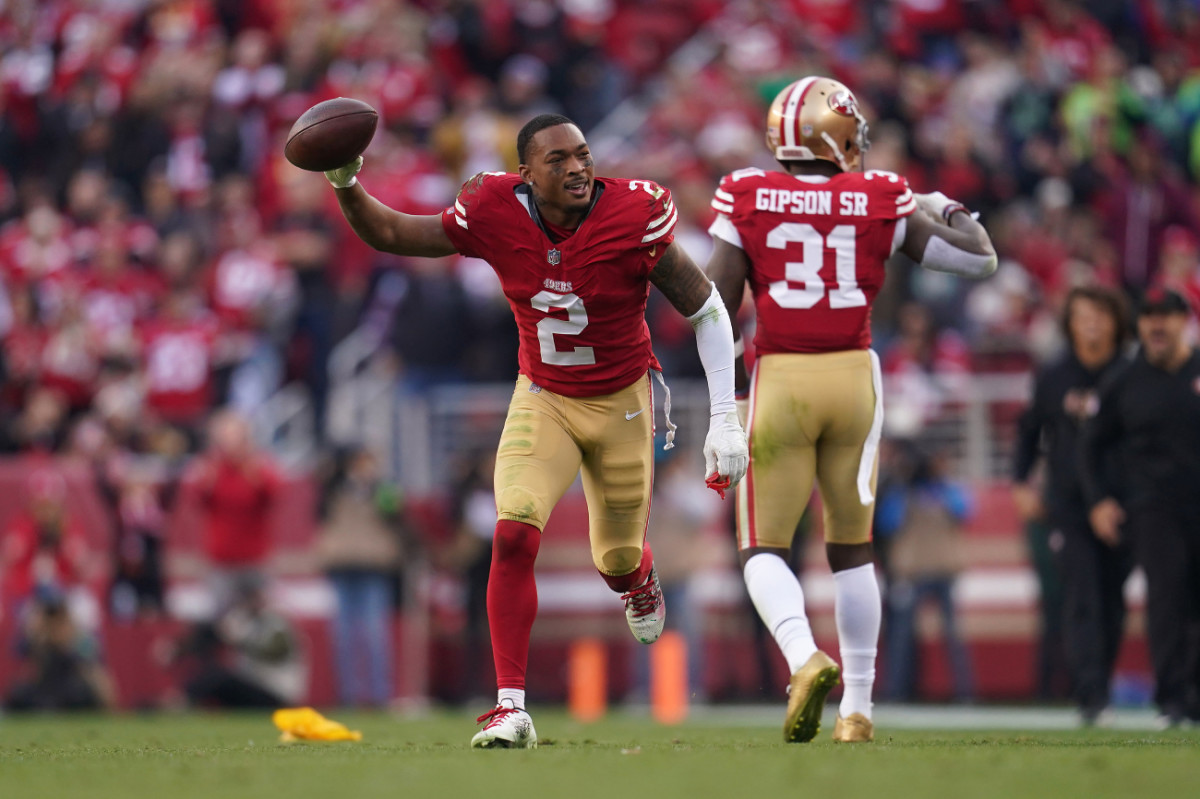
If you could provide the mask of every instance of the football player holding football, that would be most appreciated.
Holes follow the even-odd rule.
[[[986,231],[963,206],[940,193],[915,196],[901,175],[862,170],[869,129],[848,87],[825,77],[806,77],[784,88],[768,112],[766,141],[784,171],[740,170],[723,177],[711,206],[719,213],[710,230],[715,247],[707,269],[734,318],[748,280],[757,312],[756,361],[753,376],[747,376],[739,332],[735,378],[750,444],[751,467],[737,491],[739,551],[746,585],[758,612],[782,650],[792,673],[784,732],[787,741],[809,741],[817,734],[825,696],[839,679],[839,665],[816,647],[805,612],[802,589],[785,558],[816,481],[823,503],[826,550],[836,586],[836,618],[845,688],[833,737],[842,742],[872,741],[871,700],[882,603],[874,572],[871,526],[882,415],[880,367],[870,344],[870,308],[885,278],[885,262],[898,249],[925,268],[976,279],[993,273],[998,261]]]
[[[374,248],[399,255],[439,257],[458,253],[487,260],[495,270],[518,323],[520,371],[498,448],[494,479],[498,515],[487,596],[488,617],[499,691],[497,706],[477,720],[485,726],[472,739],[472,747],[534,747],[538,740],[525,705],[525,678],[530,632],[538,604],[533,570],[542,530],[553,508],[582,470],[593,562],[608,586],[625,598],[627,622],[640,643],[655,642],[664,627],[665,607],[645,534],[650,506],[654,432],[651,372],[661,377],[644,316],[651,283],[692,323],[709,385],[711,420],[704,446],[708,482],[719,490],[738,484],[748,464],[746,437],[736,415],[733,375],[734,343],[728,314],[715,287],[673,239],[677,214],[670,192],[650,181],[596,178],[589,148],[579,128],[566,117],[546,113],[528,122],[518,135],[519,174],[481,173],[465,183],[453,205],[440,215],[417,216],[400,213],[376,201],[356,179],[363,159],[326,174],[354,231]],[[674,433],[668,416],[668,447]]]

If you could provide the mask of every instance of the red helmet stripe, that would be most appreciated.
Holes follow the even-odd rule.
[[[797,81],[794,85],[784,105],[780,123],[784,146],[792,147],[798,145],[801,139],[799,128],[798,113],[808,90],[818,78],[814,76],[810,76]]]

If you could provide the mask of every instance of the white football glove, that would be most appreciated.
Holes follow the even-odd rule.
[[[360,154],[354,161],[346,165],[323,173],[332,186],[336,189],[342,189],[352,187],[357,181],[356,176],[363,166],[363,158]]]
[[[962,203],[948,197],[940,191],[921,195],[917,192],[914,196],[919,207],[928,214],[948,224],[951,215],[958,211],[968,212],[966,208]]]
[[[749,461],[747,438],[734,410],[726,413],[711,417],[710,426],[703,448],[706,473],[706,483],[724,499],[724,491],[735,487],[745,475]]]

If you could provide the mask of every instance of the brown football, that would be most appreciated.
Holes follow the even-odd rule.
[[[299,117],[290,130],[285,147],[285,156],[295,166],[308,171],[326,171],[346,165],[362,154],[372,139],[378,122],[378,112],[367,103],[351,98],[340,97],[316,104]]]

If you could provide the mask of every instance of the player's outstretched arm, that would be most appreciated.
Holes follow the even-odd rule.
[[[929,194],[916,194],[918,208],[907,217],[905,237],[901,250],[924,268],[974,279],[986,277],[994,272],[998,263],[996,253],[985,228],[973,218],[964,206],[939,192]]]
[[[353,163],[324,173],[334,189],[342,212],[356,234],[369,245],[378,250],[399,255],[413,256],[440,257],[454,254],[457,250],[445,232],[440,215],[410,215],[391,209],[371,196],[356,179],[364,162],[360,155]]]
[[[698,350],[707,378],[710,397],[710,426],[704,445],[707,482],[724,498],[724,490],[736,485],[744,475],[748,465],[748,449],[745,434],[737,418],[733,378],[734,356],[733,330],[725,306],[717,289],[678,244],[672,243],[666,249],[651,274],[650,279],[679,312],[688,318],[696,332]]]
[[[735,394],[740,403],[749,392],[749,379],[744,357],[744,344],[741,331],[736,323],[737,315],[742,303],[746,281],[749,274],[750,262],[743,249],[714,236],[714,247],[705,271],[716,287],[723,300],[727,314],[732,324],[735,352],[734,374]],[[739,407],[739,415],[744,425],[747,420]]]

